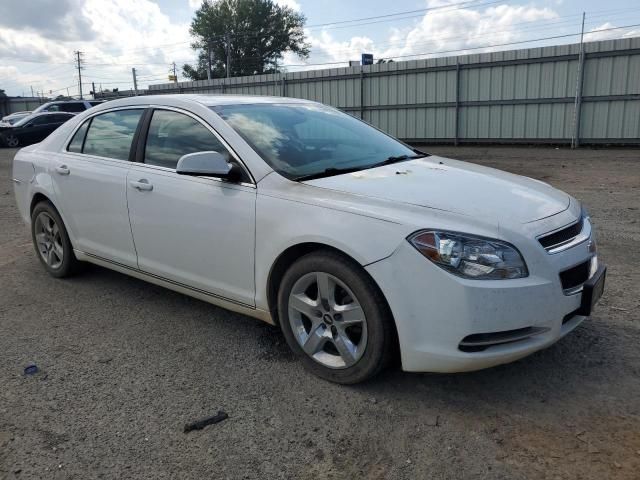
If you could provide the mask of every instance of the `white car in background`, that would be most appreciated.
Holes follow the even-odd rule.
[[[33,112],[30,111],[22,111],[18,112],[15,112],[3,117],[0,121],[0,125],[12,125],[21,119],[28,116]]]
[[[104,103],[104,100],[59,100],[45,103],[36,108],[32,113],[47,112],[58,112],[79,113],[101,104]]]
[[[598,263],[590,219],[578,201],[542,182],[480,166],[424,154],[344,113],[317,103],[297,99],[241,96],[164,95],[120,99],[97,107],[70,120],[40,144],[20,150],[14,160],[15,195],[21,215],[30,226],[37,255],[47,271],[57,278],[72,274],[82,262],[92,262],[280,326],[290,347],[313,373],[337,383],[354,383],[373,377],[399,351],[404,371],[458,372],[508,363],[552,344],[583,322],[602,293],[606,269]]]

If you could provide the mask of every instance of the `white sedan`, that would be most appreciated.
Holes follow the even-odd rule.
[[[575,328],[588,316],[603,290],[606,269],[599,265],[589,217],[576,199],[542,182],[484,167],[425,154],[336,109],[305,100],[245,96],[169,95],[128,98],[105,103],[71,119],[41,143],[19,150],[14,161],[15,194],[20,213],[30,228],[38,257],[49,274],[61,278],[74,273],[83,262],[91,262],[278,325],[292,349],[308,369],[325,379],[352,384],[374,376],[397,354],[405,371],[458,372],[484,368],[516,360],[550,345]]]

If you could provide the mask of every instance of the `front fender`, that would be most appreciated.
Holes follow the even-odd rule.
[[[268,310],[268,280],[271,268],[282,253],[290,247],[305,243],[314,243],[330,246],[348,255],[363,266],[375,262],[392,254],[398,246],[411,231],[411,227],[389,221],[297,201],[258,193],[257,197],[256,214],[256,261],[255,265],[256,289],[256,307]]]

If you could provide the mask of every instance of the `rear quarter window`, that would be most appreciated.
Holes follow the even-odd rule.
[[[76,132],[73,137],[67,148],[67,151],[77,153],[82,153],[83,144],[90,121],[91,120],[87,120]]]

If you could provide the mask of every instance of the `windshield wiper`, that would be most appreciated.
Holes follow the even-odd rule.
[[[429,156],[428,154],[419,153],[415,155],[409,155],[391,156],[380,162],[371,165],[367,167],[369,169],[401,162],[408,160],[418,159],[419,158],[423,158]]]
[[[369,169],[413,159],[428,157],[429,155],[418,151],[415,155],[409,155],[391,156],[380,162],[371,165],[345,168],[341,168],[331,167],[319,172],[314,173],[293,178],[296,181],[303,181],[349,173]]]
[[[298,181],[303,181],[332,176],[342,174],[350,173],[362,170],[364,168],[360,167],[342,168],[331,167],[322,171],[311,174],[299,176],[294,178],[293,180]]]

